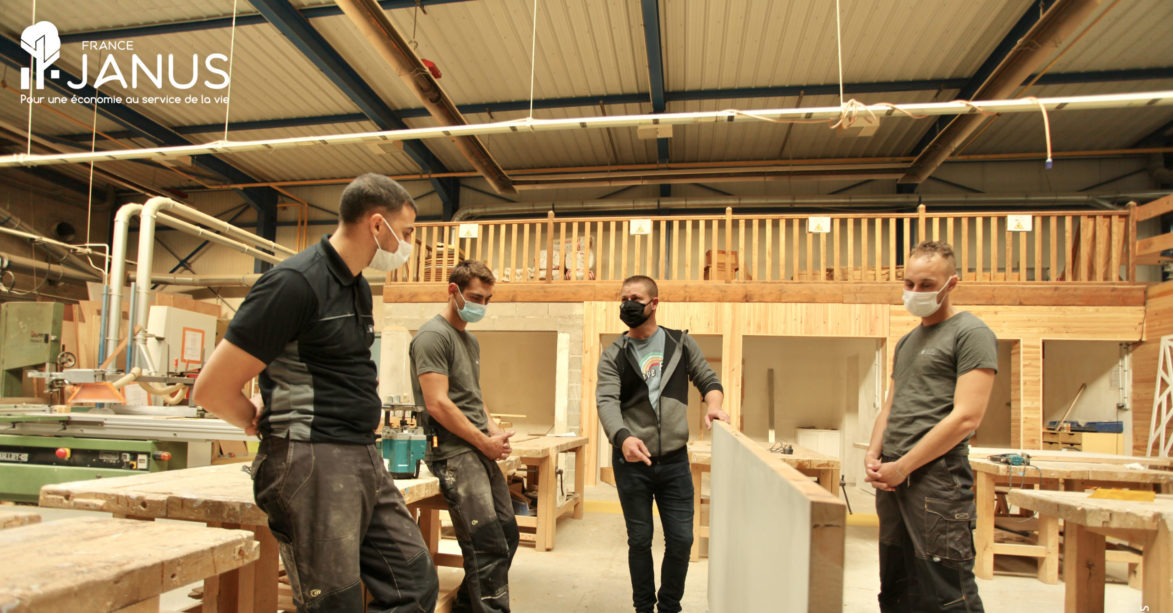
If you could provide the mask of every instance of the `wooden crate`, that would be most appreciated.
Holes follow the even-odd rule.
[[[706,251],[705,256],[705,268],[713,267],[713,266],[730,268],[735,271],[739,269],[739,256],[738,251],[718,250],[715,251],[711,249]]]
[[[1124,454],[1124,441],[1122,433],[1089,432],[1054,432],[1045,429],[1042,434],[1043,449],[1069,449],[1079,451],[1115,454]]]

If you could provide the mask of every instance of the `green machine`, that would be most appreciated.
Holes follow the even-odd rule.
[[[22,502],[37,502],[42,485],[90,479],[125,476],[185,467],[187,463],[187,444],[175,441],[107,439],[60,436],[51,437],[32,435],[0,435],[0,499]],[[49,421],[61,417],[56,415],[43,415],[44,420]],[[21,419],[27,422],[31,418],[24,415]]]
[[[384,404],[384,426],[381,431],[380,444],[382,456],[392,477],[400,479],[418,478],[420,465],[425,457],[427,439],[421,429],[415,426],[418,421],[419,408],[409,403]]]
[[[22,388],[23,371],[30,368],[39,368],[47,364],[57,364],[61,355],[61,340],[64,306],[60,303],[36,302],[8,302],[0,305],[0,397],[18,397],[23,395]]]

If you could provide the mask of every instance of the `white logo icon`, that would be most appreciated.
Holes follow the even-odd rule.
[[[44,74],[47,67],[59,58],[61,45],[58,30],[52,22],[42,21],[28,27],[22,32],[20,44],[32,57],[36,73],[36,88],[41,90],[44,86]],[[21,89],[26,90],[30,89],[30,70],[27,66],[21,69]],[[52,78],[56,78],[60,75],[58,70],[52,70],[50,74]]]

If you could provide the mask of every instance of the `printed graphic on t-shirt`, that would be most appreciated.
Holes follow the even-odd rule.
[[[641,371],[645,381],[660,374],[662,365],[663,357],[662,352],[654,352],[644,357],[641,363]]]

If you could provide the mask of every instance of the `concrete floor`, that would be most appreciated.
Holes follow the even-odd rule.
[[[538,553],[532,547],[522,546],[517,554],[510,574],[513,610],[520,612],[605,613],[630,611],[630,585],[626,565],[626,533],[613,486],[602,484],[587,489],[588,512],[583,520],[563,519],[558,526],[554,551]],[[879,588],[876,534],[871,497],[861,490],[847,488],[856,515],[850,518],[846,539],[844,590],[844,612],[877,611],[876,596]],[[1046,585],[1033,578],[1034,562],[1026,559],[998,557],[999,574],[992,580],[977,580],[987,611],[1062,611],[1064,584]],[[707,612],[707,557],[691,565],[683,605],[687,613]],[[1140,592],[1119,583],[1108,584],[1105,597],[1107,613],[1140,611]],[[182,610],[195,603],[186,597],[193,585],[166,593],[161,606],[165,610]],[[41,509],[45,522],[88,512]],[[657,524],[654,555],[659,561],[663,550],[662,532]],[[1123,579],[1123,565],[1109,565],[1108,578]],[[454,541],[444,541],[443,550],[459,551]],[[1004,573],[1022,573],[1026,577]]]

